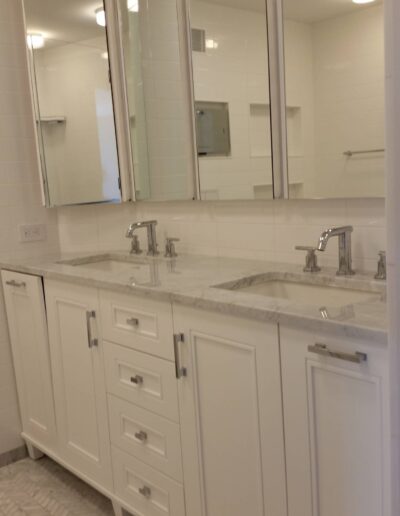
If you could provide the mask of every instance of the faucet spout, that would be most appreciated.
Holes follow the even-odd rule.
[[[352,266],[351,239],[351,234],[353,231],[353,226],[343,226],[341,227],[336,227],[325,230],[320,236],[317,248],[320,251],[325,252],[329,239],[336,236],[338,237],[339,253],[339,268],[336,275],[353,275],[354,273]]]

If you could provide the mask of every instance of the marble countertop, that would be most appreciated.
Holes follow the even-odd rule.
[[[304,273],[300,265],[228,258],[219,258],[195,255],[182,255],[175,259],[134,257],[123,251],[51,256],[19,261],[13,260],[0,262],[0,268],[79,284],[133,294],[238,316],[299,327],[313,331],[322,331],[337,335],[366,339],[385,344],[387,340],[386,282],[374,280],[372,273],[359,273],[351,277],[337,277],[333,268],[325,268],[318,274]],[[239,288],[273,279],[277,279],[323,286],[336,286],[374,293],[365,300],[342,306],[335,304],[323,306],[312,298],[297,302],[243,291]]]

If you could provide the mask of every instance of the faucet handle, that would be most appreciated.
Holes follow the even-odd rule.
[[[132,235],[131,240],[132,238],[131,245],[131,249],[130,253],[132,254],[136,254],[137,255],[142,254],[142,251],[140,247],[140,243],[139,239],[137,235]]]
[[[387,275],[386,260],[386,251],[379,251],[378,256],[379,254],[378,266],[376,275],[373,277],[378,280],[386,280]]]
[[[316,247],[312,246],[304,246],[298,245],[300,246],[295,246],[295,249],[298,250],[302,251],[306,251],[306,263],[304,268],[303,269],[304,272],[309,272],[313,273],[318,272],[322,269],[318,266],[316,251],[318,250]]]
[[[167,237],[166,239],[165,252],[164,256],[170,258],[177,257],[177,254],[175,248],[175,242],[179,242],[180,240],[179,238]]]

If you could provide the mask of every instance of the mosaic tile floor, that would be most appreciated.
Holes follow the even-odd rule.
[[[25,459],[0,469],[0,516],[110,516],[114,516],[110,501],[51,460],[46,457],[36,462],[29,459]]]

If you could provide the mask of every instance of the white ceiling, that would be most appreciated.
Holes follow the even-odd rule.
[[[357,11],[358,10],[367,8],[382,2],[384,0],[376,0],[374,3],[366,5],[355,4],[350,0],[282,0],[284,8],[284,14],[285,18],[311,23]],[[265,0],[203,0],[209,3],[213,3],[243,9],[265,12]]]
[[[24,0],[27,28],[28,32],[36,32],[41,33],[49,40],[54,39],[68,42],[85,40],[105,35],[105,30],[96,24],[95,15],[95,9],[102,6],[102,0]]]

